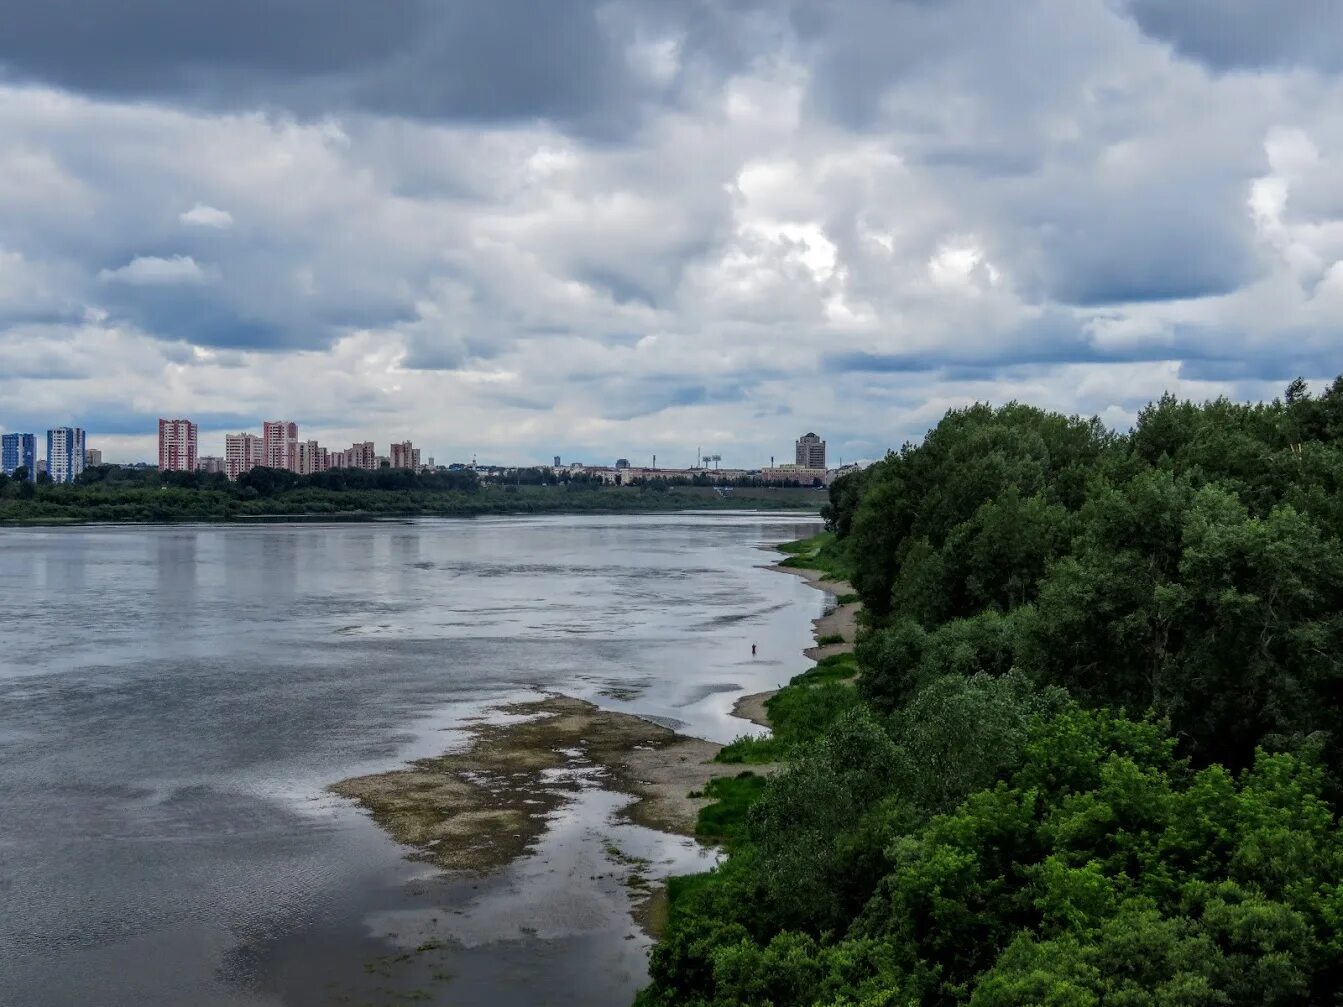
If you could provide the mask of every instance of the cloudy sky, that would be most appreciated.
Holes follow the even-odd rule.
[[[688,465],[698,446],[743,466],[790,454],[793,439],[812,428],[829,438],[832,459],[873,457],[921,433],[951,405],[1017,398],[1127,426],[1142,403],[1166,390],[1193,397],[1271,398],[1294,375],[1325,380],[1343,369],[1343,11],[1335,0],[632,0],[192,0],[0,0],[0,429],[81,424],[112,461],[152,457],[155,417],[188,415],[202,426],[202,453],[222,453],[222,433],[284,416],[332,446],[410,436],[439,460],[648,459]]]

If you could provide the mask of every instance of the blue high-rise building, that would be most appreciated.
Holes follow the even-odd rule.
[[[85,455],[85,431],[80,428],[63,427],[47,431],[47,472],[54,483],[72,483],[83,470]]]
[[[20,467],[25,467],[29,481],[35,481],[37,476],[37,444],[35,435],[30,433],[7,433],[0,436],[0,470],[6,475],[12,475]]]

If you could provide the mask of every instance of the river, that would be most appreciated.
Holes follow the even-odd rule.
[[[0,530],[0,925],[0,1006],[190,1004],[205,1007],[428,1003],[506,1007],[547,1004],[626,1005],[645,980],[648,940],[632,922],[629,876],[636,863],[652,878],[709,867],[713,851],[617,819],[626,797],[586,783],[554,817],[536,848],[490,877],[447,876],[411,860],[358,809],[323,789],[335,781],[444,751],[460,740],[463,720],[504,702],[551,690],[656,719],[689,734],[724,742],[749,729],[728,712],[737,696],[777,686],[808,665],[801,654],[825,598],[799,580],[770,571],[760,545],[812,534],[819,523],[792,514],[561,516],[322,525],[98,527]]]

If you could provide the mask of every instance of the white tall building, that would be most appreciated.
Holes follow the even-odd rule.
[[[262,438],[254,434],[244,432],[236,434],[228,434],[225,438],[226,451],[224,472],[230,480],[236,480],[241,474],[261,465],[263,458],[263,443]]]
[[[298,428],[295,422],[278,420],[263,422],[263,465],[270,468],[296,471],[298,466]]]
[[[85,451],[85,431],[81,428],[62,427],[47,431],[47,472],[54,483],[72,483],[84,469]]]

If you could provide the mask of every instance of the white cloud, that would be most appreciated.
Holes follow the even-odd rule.
[[[174,285],[183,284],[203,284],[210,281],[210,274],[205,270],[190,256],[175,255],[167,258],[155,256],[138,256],[123,266],[113,269],[103,269],[98,276],[104,281],[123,283],[138,286]]]
[[[34,87],[0,89],[0,369],[23,357],[50,362],[50,374],[0,382],[0,422],[87,407],[87,424],[132,411],[251,417],[290,414],[325,441],[412,436],[440,458],[660,455],[700,440],[743,465],[784,453],[797,433],[816,427],[844,454],[869,457],[922,432],[949,404],[1017,396],[1118,420],[1167,388],[1191,394],[1268,395],[1297,368],[1314,378],[1341,357],[1343,83],[1327,74],[1209,74],[1144,36],[1103,0],[1023,4],[1010,15],[974,3],[894,4],[842,0],[805,25],[762,3],[747,20],[714,22],[714,39],[615,0],[621,53],[638,77],[638,119],[598,136],[545,116],[441,117],[350,112],[334,100],[327,114],[185,109],[149,99],[123,102]]]
[[[182,223],[195,226],[218,229],[229,229],[234,223],[232,215],[227,211],[203,204],[198,203],[189,210],[183,212],[179,215],[179,219]]]

